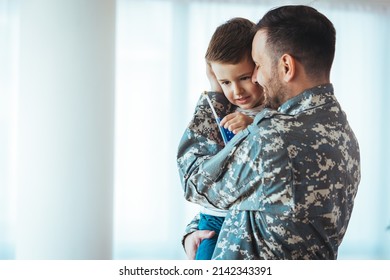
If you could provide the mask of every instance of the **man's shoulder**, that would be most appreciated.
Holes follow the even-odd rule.
[[[285,128],[291,128],[287,130],[287,131],[295,126],[299,126],[298,127],[303,125],[303,122],[299,123],[297,116],[283,113],[276,110],[269,109],[265,109],[258,114],[253,121],[253,125],[257,127],[260,131],[265,129],[271,131],[277,132],[281,132],[285,131]]]

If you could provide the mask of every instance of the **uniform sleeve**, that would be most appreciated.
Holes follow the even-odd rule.
[[[219,131],[217,123],[210,106],[205,97],[201,95],[196,107],[193,117],[183,135],[178,148],[177,161],[180,179],[183,187],[186,199],[199,204],[209,206],[210,202],[207,200],[207,196],[200,195],[196,192],[196,188],[187,188],[186,185],[188,178],[188,174],[196,170],[199,165],[218,154],[224,147],[224,143]],[[218,116],[222,117],[234,111],[235,107],[229,102],[223,94],[214,92],[208,92],[209,97]]]
[[[198,213],[188,225],[187,225],[183,235],[182,241],[183,249],[184,247],[184,242],[186,237],[193,232],[196,232],[194,231],[198,230],[198,226],[200,218],[200,214]]]

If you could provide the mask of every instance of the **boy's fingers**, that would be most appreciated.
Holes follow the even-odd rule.
[[[236,114],[237,113],[232,113],[227,115],[221,120],[220,125],[223,126],[226,128],[229,128],[227,127],[225,127],[225,126],[226,123],[235,118]]]

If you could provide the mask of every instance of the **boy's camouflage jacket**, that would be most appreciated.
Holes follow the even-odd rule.
[[[204,97],[200,98],[193,118],[185,132],[179,145],[177,161],[185,198],[190,201],[202,205],[209,205],[229,211],[222,228],[214,254],[212,259],[336,259],[339,246],[347,229],[360,179],[360,159],[358,143],[338,102],[333,93],[333,85],[327,84],[310,89],[284,103],[278,110],[265,109],[257,115],[252,124],[238,134],[224,147],[209,106]],[[234,109],[221,93],[209,93],[218,114],[225,115]],[[197,217],[187,226],[186,234],[197,230]]]

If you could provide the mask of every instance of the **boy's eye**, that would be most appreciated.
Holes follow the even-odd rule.
[[[222,81],[221,84],[223,85],[227,85],[231,82],[227,81]]]
[[[249,76],[245,76],[240,78],[242,79],[240,80],[247,80],[252,78]]]

